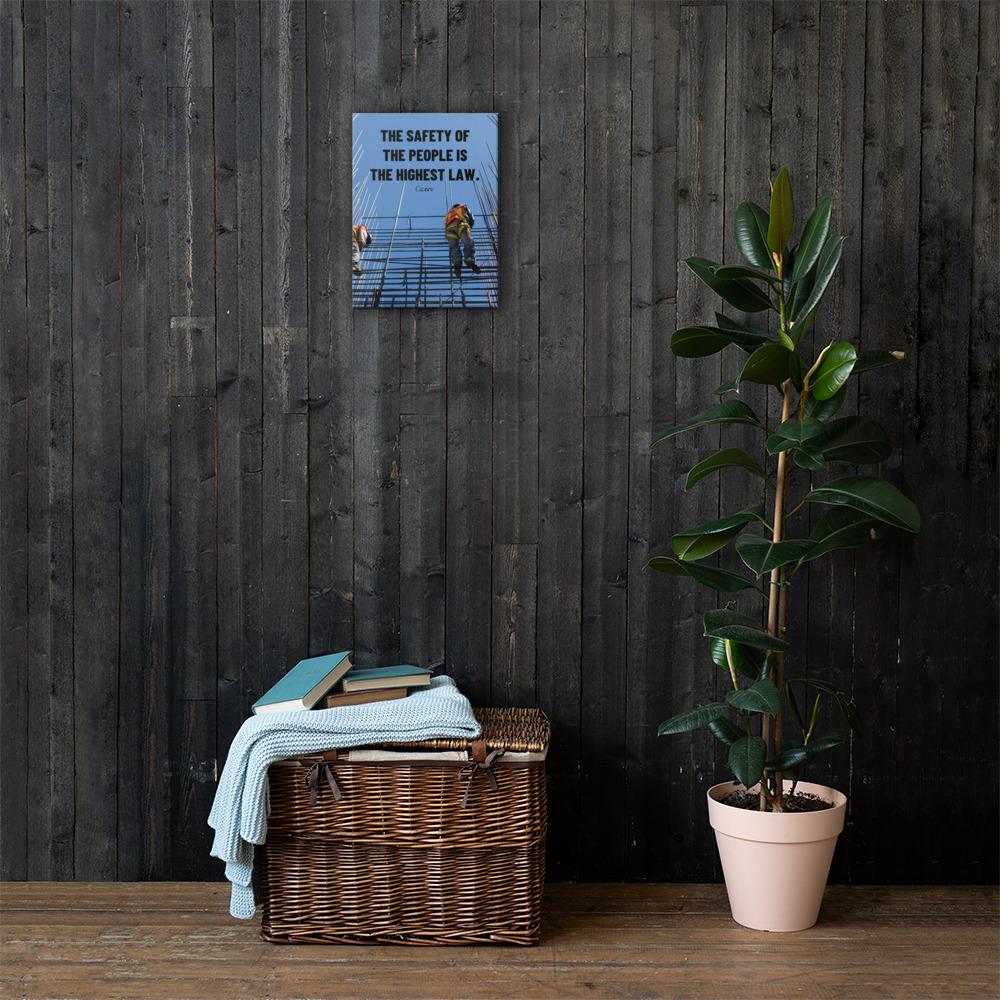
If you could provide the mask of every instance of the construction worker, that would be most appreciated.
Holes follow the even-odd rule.
[[[372,238],[366,226],[362,225],[356,225],[352,227],[352,271],[354,275],[359,275],[363,274],[360,264],[361,251],[369,246],[372,242]]]
[[[476,274],[480,273],[480,269],[475,260],[475,245],[471,233],[475,219],[465,204],[454,204],[444,218],[445,236],[448,244],[450,261],[456,276],[461,278],[463,254],[465,264]]]

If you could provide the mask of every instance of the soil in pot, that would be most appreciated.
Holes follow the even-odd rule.
[[[824,800],[812,793],[797,792],[790,796],[786,795],[784,801],[784,812],[791,813],[814,812],[833,808],[833,804]],[[760,811],[760,799],[759,794],[750,792],[745,789],[738,789],[730,792],[720,800],[725,805],[745,810]]]

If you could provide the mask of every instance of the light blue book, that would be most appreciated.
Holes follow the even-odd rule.
[[[394,688],[424,687],[430,684],[431,670],[411,665],[400,665],[375,668],[354,669],[344,681],[342,687],[345,692],[352,692]]]
[[[350,650],[301,660],[260,698],[252,707],[254,714],[282,711],[311,709],[351,668]]]

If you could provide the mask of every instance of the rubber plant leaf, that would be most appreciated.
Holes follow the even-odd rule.
[[[736,691],[730,691],[725,698],[731,706],[740,710],[774,716],[781,710],[781,699],[780,692],[770,679],[763,678],[756,681],[752,687]]]
[[[669,735],[687,732],[707,726],[713,721],[725,715],[727,710],[725,705],[717,703],[710,703],[686,711],[672,717],[661,723],[657,730],[657,735]]]
[[[796,322],[801,322],[804,315],[801,307],[808,301],[815,283],[815,271],[811,269],[810,271],[801,273],[795,283],[791,301],[792,315],[796,318]],[[802,339],[797,336],[796,340]]]
[[[712,735],[727,745],[731,745],[736,742],[744,736],[744,732],[723,715],[708,724],[708,728]]]
[[[844,744],[847,738],[845,733],[839,732],[833,732],[809,741],[805,748],[810,757],[829,750]]]
[[[728,593],[733,593],[748,589],[757,589],[753,580],[725,570],[692,562],[684,562],[667,556],[657,556],[649,560],[648,564],[651,569],[670,575],[689,577],[702,584],[715,590]]]
[[[825,353],[818,369],[812,378],[810,386],[811,393],[819,400],[829,399],[839,391],[847,381],[856,363],[857,355],[853,344],[844,341],[833,344]]]
[[[770,339],[765,332],[755,330],[747,325],[738,322],[720,312],[716,312],[715,316],[718,327],[727,331],[739,332],[761,338],[762,342]]]
[[[821,680],[810,678],[798,677],[788,679],[787,684],[800,683],[833,696],[838,703],[851,729],[859,733],[863,731],[862,722],[853,698],[844,692],[839,690],[829,683]]]
[[[877,477],[855,476],[832,481],[812,491],[803,499],[807,502],[849,507],[884,523],[912,532],[920,530],[921,516],[915,505],[893,485]]]
[[[684,261],[700,280],[732,306],[744,312],[758,312],[771,308],[771,302],[766,292],[751,281],[744,279],[726,279],[717,277],[715,271],[720,265],[701,257],[690,257]]]
[[[885,430],[877,421],[867,417],[855,416],[831,421],[822,435],[812,443],[827,462],[841,461],[856,464],[879,463],[888,458],[892,451],[892,444]]]
[[[769,342],[758,347],[746,361],[737,379],[737,384],[748,382],[780,386],[789,376],[794,353],[781,343]]]
[[[796,308],[796,317],[805,317],[814,311],[818,305],[841,259],[844,237],[839,235],[829,235],[825,243],[815,266],[815,277],[808,297],[800,308]]]
[[[805,409],[805,415],[823,421],[828,421],[838,413],[846,399],[846,393],[843,389],[827,400],[818,400],[810,394],[807,398]],[[857,371],[857,366],[855,366],[855,374]]]
[[[783,261],[782,291],[786,301],[786,306],[790,299],[794,284],[792,277],[794,268],[794,264],[798,250],[798,246],[785,250]]]
[[[758,346],[769,339],[761,334],[728,330],[707,326],[682,327],[675,331],[670,340],[671,351],[678,357],[697,358],[711,356],[733,343],[750,354]]]
[[[704,625],[704,636],[711,638],[728,639],[753,648],[777,651],[785,651],[790,647],[787,642],[770,635],[753,619],[729,609],[719,609],[706,612],[703,617]]]
[[[767,244],[768,216],[764,209],[750,201],[736,207],[734,222],[734,234],[737,246],[745,258],[752,264],[759,268],[773,269],[773,262]]]
[[[787,169],[782,168],[772,186],[767,244],[770,250],[775,253],[782,253],[788,246],[792,235],[794,209],[791,184]]]
[[[763,773],[766,755],[766,743],[759,737],[753,736],[743,738],[731,745],[728,757],[728,763],[737,780],[747,788],[751,788],[759,782]]]
[[[822,453],[814,450],[808,445],[797,448],[793,453],[793,459],[797,467],[810,471],[817,471],[826,467],[826,462]]]
[[[811,561],[837,549],[860,547],[872,541],[876,523],[864,514],[847,507],[835,507],[824,514],[809,536],[814,544],[803,561]]]
[[[753,538],[737,541],[736,550],[743,562],[758,578],[773,569],[805,560],[815,544],[811,539],[790,539],[778,542]]]
[[[708,476],[725,468],[741,468],[766,481],[767,475],[764,469],[749,455],[741,449],[733,447],[721,449],[692,467],[688,474],[684,487],[685,492]]]
[[[693,417],[664,431],[651,442],[652,447],[680,433],[703,426],[728,423],[745,424],[761,427],[759,420],[751,408],[741,401],[731,400],[720,403]]]
[[[763,504],[757,504],[721,519],[694,526],[674,535],[671,541],[672,548],[679,559],[686,561],[693,561],[702,559],[724,547],[729,541],[736,537],[744,526],[752,521],[764,521]]]
[[[728,265],[724,264],[716,267],[715,271],[718,278],[725,280],[732,280],[745,279],[753,281],[763,281],[771,285],[777,285],[776,275],[759,267],[753,267],[742,265]]]
[[[787,771],[798,766],[807,760],[810,755],[807,749],[802,745],[785,746],[781,752],[766,762],[766,770],[773,771]]]
[[[820,437],[827,430],[827,426],[814,418],[808,417],[801,421],[797,417],[793,417],[781,424],[777,431],[766,439],[766,448],[769,454],[775,454],[792,448],[799,447]]]
[[[792,274],[792,283],[796,283],[809,273],[816,263],[829,232],[832,206],[832,198],[827,197],[820,201],[809,217],[803,230],[796,252]]]
[[[734,667],[737,673],[754,680],[766,674],[767,668],[766,654],[759,650],[749,647],[744,647],[735,642],[730,642],[730,647]],[[714,638],[711,641],[711,657],[714,663],[724,670],[729,671],[729,665],[725,647],[726,640]]]
[[[899,356],[902,352],[876,351],[858,352],[853,374],[859,374],[906,360],[905,355]]]

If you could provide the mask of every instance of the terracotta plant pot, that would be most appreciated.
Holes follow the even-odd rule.
[[[837,839],[844,826],[847,799],[842,793],[822,785],[799,781],[796,790],[813,794],[835,805],[829,809],[804,813],[756,812],[723,804],[721,799],[739,786],[731,781],[711,787],[707,792],[710,822],[715,832],[733,918],[744,927],[779,932],[803,930],[814,925],[817,919]],[[785,790],[790,790],[791,782],[785,781]]]

